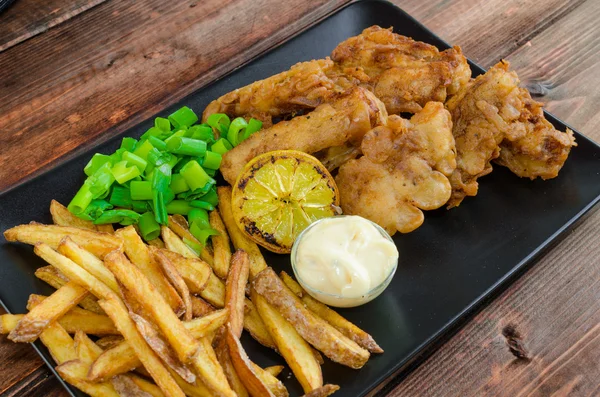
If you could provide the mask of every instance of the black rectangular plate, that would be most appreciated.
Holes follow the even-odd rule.
[[[342,314],[372,334],[386,353],[374,356],[363,369],[356,371],[328,362],[323,367],[324,381],[341,385],[340,396],[362,396],[404,369],[418,355],[430,349],[495,292],[506,285],[596,203],[600,196],[600,147],[581,135],[576,133],[578,144],[557,179],[547,181],[519,179],[503,167],[496,166],[492,174],[481,179],[479,194],[474,198],[467,198],[457,209],[428,212],[422,227],[409,234],[394,236],[400,252],[400,265],[391,286],[376,300],[359,308],[340,310]],[[287,69],[295,63],[327,56],[338,43],[372,25],[393,26],[396,32],[446,49],[448,45],[400,9],[385,1],[365,1],[351,4],[287,42],[209,86],[191,95],[160,114],[164,116],[185,104],[200,113],[211,100],[229,91]],[[50,223],[48,208],[52,198],[67,204],[84,178],[82,169],[92,154],[91,150],[17,188],[0,196],[0,231],[31,220]],[[51,289],[33,276],[34,270],[44,263],[33,254],[31,247],[8,243],[0,236],[0,298],[7,311],[14,313],[23,313],[30,293],[50,293]],[[243,341],[251,358],[261,365],[284,363],[279,356],[245,336]],[[138,137],[152,125],[151,118],[92,151],[106,153],[117,150],[121,136]],[[265,253],[266,261],[278,270],[291,271],[288,256]],[[302,394],[298,383],[286,371],[282,377],[293,396]],[[53,363],[45,348],[39,342],[34,345],[52,369]],[[566,126],[552,116],[548,116],[558,129],[565,130]],[[84,395],[71,387],[64,385],[74,395]],[[474,74],[483,73],[482,69],[472,64]]]

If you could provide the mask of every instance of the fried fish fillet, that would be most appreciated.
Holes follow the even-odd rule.
[[[555,130],[544,117],[540,104],[532,100],[527,90],[519,86],[519,79],[515,72],[509,72],[509,62],[501,61],[484,74],[471,81],[445,104],[452,115],[453,129],[457,152],[457,167],[450,179],[452,186],[452,196],[448,203],[448,208],[458,206],[466,196],[476,196],[478,189],[477,179],[492,171],[491,161],[499,158],[499,162],[508,167],[519,176],[534,178],[539,176],[545,179],[555,177],[566,159],[571,147],[575,144],[571,130],[565,133]]]
[[[224,154],[220,169],[225,180],[233,185],[237,177],[248,161],[260,154],[276,150],[299,150],[310,154],[349,143],[359,147],[364,134],[377,125],[384,124],[387,117],[384,105],[369,91],[360,87],[356,87],[351,91],[330,102],[321,105],[306,115],[295,117],[289,121],[282,121],[269,128],[252,135],[240,145]]]
[[[370,78],[368,83],[377,97],[384,102],[389,113],[417,112],[429,101],[446,101],[448,95],[454,94],[470,80],[471,76],[470,68],[460,48],[456,47],[440,52],[436,47],[392,32],[392,29],[384,29],[378,26],[373,26],[364,30],[360,35],[352,37],[339,44],[332,52],[331,57],[345,73],[350,73],[358,68]]]
[[[390,116],[386,125],[377,127],[367,133],[362,141],[361,148],[364,156],[358,159],[348,161],[340,167],[336,180],[341,198],[341,205],[344,213],[359,215],[376,222],[392,235],[397,231],[405,233],[415,230],[423,223],[424,217],[422,210],[441,208],[451,196],[451,186],[448,178],[456,167],[455,149],[450,114],[440,102],[428,102],[421,111],[415,114],[409,121],[395,115]]]
[[[307,109],[312,109],[359,84],[359,80],[352,76],[342,74],[330,58],[297,63],[288,70],[270,77],[253,83],[228,93],[213,101],[208,105],[203,114],[203,120],[207,119],[210,114],[217,113],[224,113],[232,117],[253,117],[264,121],[270,126],[271,118],[290,114]]]

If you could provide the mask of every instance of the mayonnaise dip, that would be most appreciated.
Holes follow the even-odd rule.
[[[340,307],[354,307],[365,303],[375,298],[386,288],[397,265],[399,253],[395,245],[387,233],[373,222],[359,216],[338,216],[330,218],[326,218],[314,223],[299,236],[292,251],[292,261],[297,280],[311,296],[328,305]]]

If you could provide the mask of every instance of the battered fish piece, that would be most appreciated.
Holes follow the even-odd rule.
[[[520,176],[534,178],[539,176],[545,179],[555,177],[566,159],[571,147],[575,144],[571,130],[565,133],[555,130],[544,117],[540,104],[532,100],[527,90],[519,87],[519,80],[516,72],[509,72],[509,62],[501,61],[487,72],[473,80],[446,103],[447,109],[452,113],[453,129],[457,152],[457,167],[450,179],[452,186],[452,196],[448,203],[448,208],[458,206],[466,196],[476,196],[478,189],[477,179],[492,172],[491,161],[501,157],[498,161]]]
[[[309,114],[295,117],[289,121],[282,121],[273,126],[252,135],[241,144],[224,154],[220,169],[225,180],[233,186],[237,177],[248,161],[260,154],[276,150],[298,150],[310,154],[349,143],[355,146],[359,146],[365,133],[374,127],[385,123],[387,116],[384,105],[369,91],[356,86],[349,94],[342,95],[335,100],[319,106]]]
[[[203,114],[204,122],[212,113],[224,113],[232,117],[253,117],[264,121],[267,126],[271,125],[272,117],[282,116],[308,109],[312,109],[361,83],[356,77],[342,74],[330,58],[298,63],[288,70],[265,79],[253,83],[228,93],[213,101],[208,105]],[[355,73],[354,76],[362,76]],[[367,79],[366,75],[361,77]]]
[[[395,115],[390,116],[386,125],[377,127],[366,134],[361,145],[364,156],[358,159],[348,161],[340,167],[336,180],[340,194],[342,210],[346,214],[360,215],[377,223],[391,235],[397,232],[405,233],[413,231],[423,223],[424,217],[422,210],[431,210],[439,208],[445,204],[451,195],[451,186],[448,178],[456,168],[456,159],[454,139],[452,133],[451,115],[440,102],[428,102],[422,110],[414,115],[409,121]]]
[[[392,32],[392,28],[384,29],[378,26],[373,26],[366,29],[359,35],[348,39],[337,46],[331,54],[332,60],[336,62],[344,72],[348,73],[359,68],[369,77],[368,84],[378,98],[384,102],[389,113],[409,112],[414,113],[420,110],[429,101],[446,101],[447,97],[459,91],[471,79],[471,70],[459,46],[440,52],[436,47]]]

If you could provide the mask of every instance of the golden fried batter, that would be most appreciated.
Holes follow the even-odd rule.
[[[362,69],[370,79],[369,84],[376,96],[384,102],[389,113],[417,112],[429,101],[445,101],[448,95],[453,95],[471,79],[471,70],[459,46],[440,52],[436,47],[392,32],[392,29],[384,29],[378,26],[373,26],[366,29],[359,35],[348,39],[337,46],[330,56],[344,72],[349,73],[357,68]]]
[[[224,154],[220,169],[226,181],[233,185],[238,175],[248,161],[260,154],[275,150],[299,150],[310,154],[348,143],[359,147],[365,133],[377,125],[384,124],[387,117],[384,105],[369,91],[356,86],[349,94],[342,95],[337,99],[317,107],[314,111],[303,116],[298,116],[289,121],[282,121],[269,128],[252,135],[240,145]]]
[[[440,102],[428,102],[423,109],[412,117],[409,121],[395,115],[389,117],[387,125],[374,128],[365,135],[361,147],[364,156],[356,160],[350,160],[340,167],[336,180],[340,192],[342,208],[345,214],[360,215],[377,223],[392,235],[397,231],[405,233],[415,230],[423,223],[424,217],[422,210],[431,210],[443,206],[450,197],[451,187],[448,177],[455,170],[456,162],[451,117],[449,113]]]

